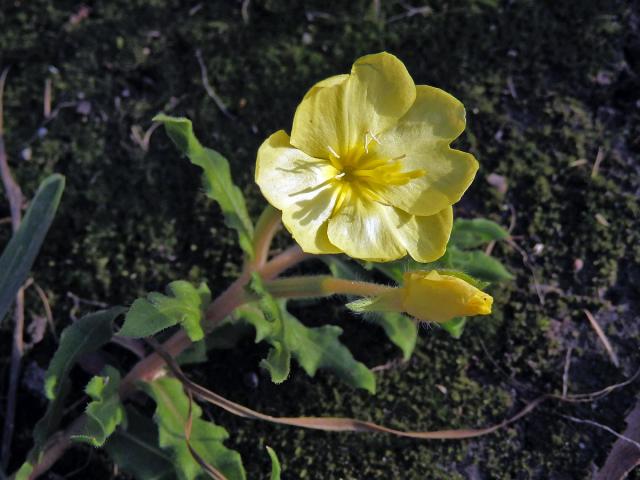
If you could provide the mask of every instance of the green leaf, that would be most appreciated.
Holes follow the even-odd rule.
[[[269,322],[282,321],[282,315],[280,305],[275,299],[267,290],[260,275],[255,271],[251,276],[251,281],[248,288],[258,296],[260,308]]]
[[[331,371],[348,384],[375,393],[375,378],[372,372],[363,364],[355,360],[350,351],[338,340],[343,331],[339,327],[330,325],[314,328],[307,327],[286,310],[284,302],[278,302],[281,313],[281,321],[270,322],[256,306],[247,305],[236,310],[236,315],[256,328],[256,342],[266,340],[272,347],[267,358],[261,363],[270,373],[274,382],[279,383],[285,380],[289,373],[291,356],[293,356],[307,373],[313,377],[318,369],[326,369]]]
[[[16,473],[15,476],[14,480],[29,480],[32,472],[33,471],[33,467],[32,463],[28,462],[25,462]]]
[[[367,319],[383,328],[387,336],[396,346],[400,348],[403,353],[404,360],[408,360],[411,356],[414,350],[417,341],[418,331],[418,324],[412,319],[399,313],[391,312],[386,312],[366,316]]]
[[[116,465],[125,472],[131,475],[137,480],[174,480],[178,479],[171,454],[163,450],[159,445],[157,428],[151,420],[132,408],[126,408],[127,422],[126,429],[121,427],[107,440],[104,447]]]
[[[125,321],[118,335],[137,338],[150,336],[158,332],[177,324],[181,324],[192,341],[198,341],[204,337],[204,332],[201,325],[205,311],[211,300],[211,295],[207,286],[203,283],[197,288],[185,281],[174,281],[167,286],[167,295],[155,292],[149,293],[146,299],[137,299],[126,314]]]
[[[369,275],[367,271],[360,265],[352,261],[347,261],[335,255],[323,255],[319,257],[327,266],[334,277],[349,280],[361,280],[365,276]]]
[[[179,480],[193,480],[204,474],[201,467],[191,454],[188,448],[185,435],[185,426],[188,420],[189,399],[183,390],[182,385],[177,379],[165,377],[146,384],[144,388],[147,392],[156,402],[156,409],[154,418],[158,427],[158,437],[160,447],[170,452]],[[246,476],[239,453],[225,447],[222,442],[228,438],[226,430],[201,418],[202,412],[201,408],[194,402],[192,406],[192,428],[190,440],[191,446],[203,459],[225,475],[230,480],[244,480]]]
[[[87,385],[85,392],[94,400],[88,404],[85,412],[87,418],[80,433],[72,436],[72,440],[87,443],[95,447],[102,447],[107,438],[113,433],[118,425],[126,422],[125,411],[120,399],[118,392],[121,377],[119,371],[113,367],[106,366],[102,376],[94,376]]]
[[[271,460],[272,467],[271,469],[270,480],[280,480],[281,476],[281,467],[277,456],[275,451],[271,447],[267,446],[266,448],[268,452],[269,456]]]
[[[66,328],[62,333],[59,345],[50,363],[45,376],[45,394],[50,401],[44,416],[39,420],[34,429],[33,435],[35,445],[32,453],[36,454],[44,443],[57,428],[61,420],[65,399],[71,387],[69,376],[71,369],[78,359],[83,355],[97,350],[110,341],[112,337],[114,319],[126,310],[121,307],[112,307],[114,308],[93,313],[81,318]]]
[[[510,280],[514,278],[512,274],[495,258],[487,255],[483,252],[478,250],[474,251],[462,251],[453,246],[449,246],[447,253],[448,264],[455,269],[460,270],[473,277],[488,282],[496,282]]]
[[[63,176],[56,174],[48,177],[40,185],[31,204],[24,217],[19,228],[12,237],[0,257],[0,323],[11,306],[18,291],[24,283],[33,264],[56,213],[64,188],[65,180]]]
[[[509,237],[509,232],[498,224],[487,219],[479,218],[473,220],[461,219],[455,220],[450,240],[451,245],[464,249],[474,248],[488,243],[492,241],[501,240]]]
[[[445,322],[439,325],[448,332],[452,337],[457,339],[461,337],[468,317],[457,317]]]
[[[190,161],[204,170],[204,182],[207,196],[218,203],[225,217],[226,224],[238,232],[240,246],[250,258],[254,255],[252,242],[253,234],[253,225],[248,214],[244,197],[240,189],[233,183],[228,162],[223,156],[214,150],[202,146],[194,134],[191,121],[186,118],[180,118],[159,114],[152,120],[163,123],[169,136],[181,152],[189,157]]]

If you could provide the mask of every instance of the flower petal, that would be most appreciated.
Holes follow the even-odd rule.
[[[287,206],[283,211],[282,220],[284,225],[305,252],[317,254],[338,253],[342,251],[332,244],[327,235],[327,221],[333,210],[338,192],[330,183],[317,190],[300,195],[295,204]]]
[[[281,210],[285,209],[300,200],[299,196],[322,186],[328,182],[339,172],[326,161],[314,158],[291,146],[289,142],[289,136],[282,130],[273,134],[263,142],[258,151],[257,158],[255,179],[263,194],[272,205]]]
[[[334,151],[341,155],[345,155],[354,147],[364,145],[365,133],[376,135],[391,127],[409,110],[415,99],[415,84],[401,61],[391,54],[385,52],[359,58],[353,66],[351,73],[345,81],[344,76],[332,77],[313,87],[302,100],[294,116],[291,139],[292,144],[313,157],[326,158]]]
[[[422,85],[417,87],[417,97],[413,106],[394,128],[381,135],[380,142],[376,149],[376,155],[388,158],[395,158],[405,155],[401,160],[404,171],[424,170],[425,174],[403,185],[387,186],[381,194],[388,203],[416,215],[425,216],[432,215],[457,202],[472,182],[478,169],[478,162],[471,154],[449,148],[449,143],[465,129],[465,113],[463,105],[453,97],[440,89]]]
[[[332,217],[328,223],[328,237],[331,242],[342,251],[353,258],[375,261],[391,261],[402,257],[406,254],[406,250],[399,242],[394,233],[393,225],[389,224],[385,210],[391,208],[373,201],[366,200],[357,195],[352,195]]]
[[[416,216],[405,213],[401,210],[388,207],[385,211],[389,222],[394,229],[399,242],[408,252],[411,257],[419,262],[425,263],[437,260],[445,253],[453,223],[453,208],[449,206],[434,215],[428,216]]]
[[[404,64],[397,57],[385,52],[361,57],[355,62],[348,80],[344,83],[345,101],[347,105],[349,138],[350,146],[363,144],[366,132],[377,136],[397,123],[399,119],[409,111],[416,98],[416,87]]]
[[[344,81],[349,77],[349,74],[339,74],[325,79],[318,82],[305,94],[304,99],[311,95],[315,94],[319,89],[333,86],[338,85]]]

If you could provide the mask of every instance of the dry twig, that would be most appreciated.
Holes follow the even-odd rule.
[[[563,375],[562,397],[565,398],[567,397],[569,381],[569,373],[571,360],[571,356],[573,348],[573,346],[569,346],[566,353],[565,360]]]
[[[603,345],[609,356],[613,364],[617,367],[619,367],[619,361],[617,355],[607,337],[602,329],[591,312],[587,309],[583,309],[583,311],[587,317],[592,327]]]
[[[203,85],[206,91],[210,98],[212,98],[214,102],[219,109],[226,117],[230,119],[236,118],[230,113],[222,100],[218,95],[215,90],[211,85],[209,81],[206,67],[203,59],[201,50],[197,49],[195,53],[196,58],[199,64],[201,71],[201,76]]]
[[[585,419],[581,419],[567,415],[562,415],[562,417],[567,419],[573,422],[583,424],[587,424],[599,428],[608,432],[615,436],[621,440],[629,443],[633,445],[640,451],[640,443],[624,435],[617,432],[611,428],[605,425],[591,420]]]

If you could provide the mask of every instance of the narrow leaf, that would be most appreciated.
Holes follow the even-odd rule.
[[[270,480],[281,480],[281,467],[276,453],[271,447],[267,446],[266,448],[270,458],[272,467],[271,469]]]
[[[179,480],[193,480],[203,473],[201,466],[193,457],[189,450],[185,433],[185,427],[189,419],[189,399],[183,390],[181,382],[173,378],[164,377],[146,384],[145,389],[156,403],[156,410],[154,418],[158,427],[158,437],[160,447],[170,452]],[[236,452],[225,447],[222,442],[228,438],[226,430],[201,418],[202,412],[198,404],[192,403],[192,419],[190,441],[190,445],[200,457],[221,472],[230,480],[242,480],[246,478],[240,455]]]
[[[126,314],[125,321],[118,335],[137,338],[150,336],[174,325],[179,324],[185,329],[191,340],[196,341],[201,340],[204,336],[201,324],[204,317],[204,313],[211,300],[211,295],[207,286],[203,283],[197,288],[185,281],[174,281],[167,286],[167,295],[155,292],[150,293],[146,299],[137,299]]]
[[[95,447],[102,447],[107,438],[115,431],[116,427],[126,421],[125,411],[120,399],[118,392],[120,381],[120,372],[111,366],[107,366],[102,376],[94,376],[87,385],[86,392],[92,399],[85,411],[87,418],[80,433],[72,437],[73,440],[88,443]]]
[[[509,237],[508,231],[496,223],[487,219],[479,218],[473,220],[463,219],[456,219],[453,228],[450,240],[451,245],[464,249],[479,247],[492,241],[501,240]]]
[[[36,453],[57,427],[60,422],[65,399],[71,387],[69,376],[71,369],[82,355],[97,350],[109,342],[112,337],[114,319],[126,310],[121,307],[112,307],[114,308],[93,313],[81,318],[66,328],[62,333],[59,345],[50,363],[45,376],[45,394],[50,401],[44,416],[36,425],[33,433],[35,445],[33,449]]]
[[[177,480],[176,472],[171,454],[163,450],[159,445],[157,428],[151,419],[144,416],[132,408],[127,408],[126,412],[127,420],[126,428],[119,428],[107,441],[104,447],[118,467],[138,480]]]
[[[253,225],[248,214],[243,194],[239,188],[233,183],[228,162],[223,156],[216,151],[202,146],[194,134],[191,121],[185,118],[180,118],[159,114],[153,119],[164,124],[167,133],[181,152],[188,157],[192,163],[202,168],[204,172],[203,176],[207,196],[218,203],[225,217],[227,225],[238,232],[240,247],[250,256],[254,255],[252,242],[253,232]]]
[[[56,174],[50,176],[42,182],[31,203],[18,230],[14,234],[0,257],[0,323],[8,311],[18,291],[25,281],[39,251],[57,210],[64,188],[65,180],[63,176]]]
[[[25,462],[16,473],[14,479],[15,480],[30,480],[30,477],[33,470],[33,465],[29,462]]]

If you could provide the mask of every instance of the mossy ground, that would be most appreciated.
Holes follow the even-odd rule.
[[[491,319],[474,320],[459,342],[437,328],[424,328],[415,357],[405,366],[379,373],[376,396],[351,390],[322,372],[312,380],[296,369],[287,383],[275,387],[256,367],[264,351],[248,340],[234,351],[214,353],[208,366],[191,369],[192,376],[231,398],[268,413],[350,415],[414,429],[480,426],[498,422],[541,393],[560,390],[566,350],[573,346],[570,392],[593,391],[630,376],[640,363],[638,309],[640,274],[640,109],[638,11],[633,2],[608,0],[499,2],[488,0],[433,2],[412,16],[404,3],[359,1],[323,2],[250,1],[243,19],[241,2],[182,2],[169,0],[86,2],[90,14],[78,21],[78,2],[0,1],[0,64],[10,67],[5,98],[5,136],[13,171],[29,196],[43,177],[57,171],[68,177],[62,206],[33,273],[50,298],[58,331],[68,324],[74,311],[71,295],[109,304],[128,304],[147,290],[158,290],[172,279],[207,279],[213,291],[219,291],[237,274],[239,253],[214,206],[202,196],[198,172],[179,156],[161,131],[154,132],[147,152],[132,140],[132,129],[146,130],[158,111],[190,116],[202,141],[229,157],[236,180],[247,194],[252,214],[258,214],[263,200],[252,180],[256,148],[269,133],[289,126],[298,101],[313,82],[348,69],[357,56],[385,49],[400,56],[417,82],[440,86],[464,102],[468,112],[468,129],[457,145],[472,150],[482,165],[476,181],[456,211],[461,216],[487,216],[508,225],[513,219],[518,243],[530,256],[527,265],[514,249],[500,245],[495,252],[517,275],[517,281],[496,291],[496,312]],[[250,478],[261,478],[269,466],[264,444],[274,447],[283,461],[286,478],[368,478],[436,479],[587,478],[604,460],[614,437],[600,429],[567,421],[563,414],[594,420],[623,431],[625,413],[634,403],[638,388],[636,383],[593,404],[567,405],[552,402],[496,434],[464,442],[423,442],[378,435],[317,433],[247,421],[210,409],[210,415],[232,432],[228,444],[242,452]],[[345,328],[344,341],[371,367],[399,356],[380,332],[328,301],[320,314],[299,310],[300,318],[312,324],[332,322]],[[103,454],[77,447],[52,469],[56,474],[96,478],[119,478]],[[22,386],[12,466],[16,468],[31,444],[30,430],[45,406],[41,395]],[[595,313],[621,358],[622,368],[613,367],[581,310],[585,308]],[[204,91],[196,51],[200,49],[211,82],[236,119],[228,119]],[[24,364],[45,366],[56,344],[50,334],[28,353]],[[52,80],[54,105],[70,105],[45,124],[41,114],[44,80]],[[3,383],[6,377],[11,326],[5,322],[0,333]],[[510,187],[503,196],[485,182],[489,173],[504,175]],[[40,313],[36,296],[28,291],[27,313]],[[591,171],[599,150],[603,160],[596,176]],[[6,223],[0,231],[2,244],[10,235]],[[242,380],[257,374],[258,384]]]

